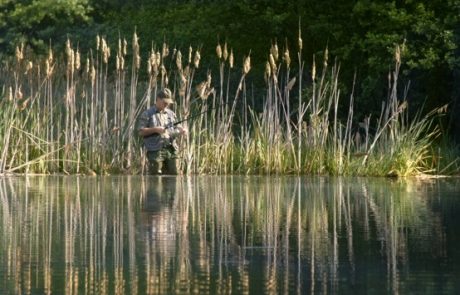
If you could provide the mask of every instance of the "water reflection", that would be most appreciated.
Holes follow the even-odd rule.
[[[453,197],[460,191],[460,182],[453,180],[433,180],[429,181],[345,178],[189,177],[49,177],[0,177],[1,208],[0,213],[0,293],[25,294],[165,294],[172,293],[186,294],[255,293],[278,294],[339,293],[373,292],[398,294],[416,290],[449,293],[459,289],[458,248],[459,239],[452,234],[459,231],[459,224],[449,220],[459,212],[459,200]]]

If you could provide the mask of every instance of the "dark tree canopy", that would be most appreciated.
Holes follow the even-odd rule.
[[[235,61],[239,61],[250,51],[256,73],[262,71],[272,42],[277,42],[280,47],[288,46],[292,53],[296,53],[299,23],[304,45],[303,56],[309,67],[314,55],[319,62],[326,46],[331,56],[340,62],[342,83],[346,94],[356,74],[356,92],[357,118],[370,110],[377,111],[386,93],[388,71],[392,68],[395,46],[404,44],[401,86],[410,84],[409,101],[416,109],[424,105],[427,110],[449,102],[454,109],[459,98],[459,52],[459,33],[460,0],[400,0],[396,1],[372,0],[325,0],[321,1],[301,0],[297,1],[277,0],[197,0],[193,1],[135,0],[128,1],[114,0],[0,0],[0,53],[11,53],[18,41],[26,41],[37,53],[47,47],[51,38],[54,44],[61,44],[69,36],[83,48],[92,47],[96,34],[103,34],[110,40],[116,40],[120,35],[129,38],[135,29],[141,39],[141,47],[146,53],[153,44],[160,44],[164,41],[179,48],[185,48],[190,45],[202,47],[203,54],[214,54],[217,42],[227,42],[235,51]]]

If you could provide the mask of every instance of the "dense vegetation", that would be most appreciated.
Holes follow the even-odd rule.
[[[318,1],[254,0],[211,1],[109,0],[66,0],[57,2],[50,0],[31,1],[2,0],[0,6],[0,51],[12,53],[19,41],[26,41],[35,51],[46,52],[51,39],[54,45],[62,47],[68,36],[83,50],[93,47],[96,34],[104,35],[109,43],[117,40],[119,36],[127,38],[136,30],[141,38],[140,46],[145,53],[155,44],[167,43],[183,49],[189,46],[200,47],[204,56],[213,53],[217,42],[226,42],[235,49],[237,62],[250,51],[254,66],[254,73],[263,73],[270,41],[278,41],[279,46],[296,50],[299,22],[304,42],[304,60],[311,65],[314,54],[321,53],[327,47],[331,56],[338,59],[342,65],[341,70],[342,90],[350,92],[353,78],[356,74],[356,86],[357,114],[361,119],[371,110],[378,113],[382,99],[386,95],[388,74],[395,45],[405,42],[404,63],[401,73],[402,87],[410,85],[409,103],[417,109],[424,105],[426,111],[450,102],[450,110],[456,108],[459,94],[458,83],[459,53],[457,48],[459,33],[460,0],[424,0],[376,1],[362,0],[356,1],[334,0]],[[252,83],[259,88],[263,85],[263,81],[255,79]],[[210,62],[207,66],[215,70],[215,63]],[[455,126],[460,127],[460,122],[453,122]]]
[[[200,135],[188,140],[184,164],[192,172],[259,172],[405,175],[423,171],[445,172],[456,167],[457,161],[439,149],[430,151],[430,145],[440,132],[447,138],[446,128],[458,130],[458,77],[458,36],[460,0],[440,1],[169,1],[113,1],[69,0],[56,3],[50,0],[30,1],[1,0],[0,5],[0,48],[2,64],[1,114],[5,119],[2,126],[14,125],[16,129],[0,130],[3,145],[0,170],[19,169],[40,163],[32,170],[44,172],[79,172],[81,163],[85,168],[102,173],[114,169],[138,171],[143,168],[132,166],[139,143],[131,139],[133,121],[140,110],[150,103],[151,92],[166,84],[177,91],[180,115],[184,116],[221,101],[236,101],[237,110],[228,103],[228,109],[212,110],[218,121],[211,127],[202,122],[191,122],[190,129]],[[208,82],[210,99],[201,106],[191,105],[201,81],[209,81],[210,76],[213,82]],[[26,115],[17,113],[22,97],[38,109]],[[448,114],[437,128],[433,123],[433,109],[444,111],[447,103]],[[165,70],[152,79],[152,56],[159,54],[157,66]],[[12,140],[25,145],[22,151],[13,150]],[[227,56],[215,58],[217,43]],[[113,128],[121,131],[120,135],[105,135]],[[178,52],[182,52],[183,68],[177,63]],[[49,121],[59,124],[51,129],[44,124]],[[132,50],[121,49],[125,39]],[[357,134],[366,140],[364,145],[356,140]],[[48,108],[45,117],[38,114],[44,107]],[[83,66],[76,69],[76,54]],[[9,103],[7,98],[18,99],[16,104]],[[204,57],[195,65],[196,55]],[[95,43],[103,39],[107,47]],[[105,59],[109,47],[112,57]],[[77,141],[76,150],[68,147]],[[121,58],[127,63],[120,69]],[[231,52],[234,63],[227,60]],[[139,39],[131,37],[134,31]],[[383,156],[387,165],[381,165]]]

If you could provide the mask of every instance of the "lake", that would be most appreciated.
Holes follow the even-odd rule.
[[[0,294],[318,294],[460,294],[460,178],[425,179],[409,179],[271,176],[109,176],[101,177],[65,176],[0,176]]]

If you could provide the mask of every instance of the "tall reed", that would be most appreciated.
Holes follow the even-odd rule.
[[[154,102],[155,94],[159,88],[166,87],[173,89],[177,101],[176,110],[180,119],[191,118],[183,123],[190,133],[180,141],[182,165],[186,173],[303,174],[368,175],[412,175],[424,172],[436,173],[447,170],[446,166],[433,168],[432,159],[436,158],[429,146],[439,132],[433,120],[444,107],[409,121],[406,91],[402,96],[398,91],[398,81],[403,49],[398,45],[395,50],[395,65],[389,76],[389,93],[382,106],[380,117],[374,121],[371,116],[358,123],[354,116],[354,90],[343,104],[339,84],[340,65],[336,60],[330,65],[328,49],[325,49],[320,64],[317,56],[313,56],[310,74],[305,71],[301,32],[299,32],[296,64],[291,57],[292,50],[287,43],[281,47],[275,42],[269,48],[265,70],[265,92],[248,93],[249,75],[252,67],[250,51],[236,66],[233,50],[226,42],[215,47],[218,60],[217,79],[211,70],[201,68],[201,48],[176,49],[170,50],[168,44],[152,45],[148,57],[143,60],[137,34],[132,34],[132,52],[128,52],[128,41],[120,36],[115,58],[111,58],[111,49],[105,37],[96,36],[96,49],[83,54],[67,40],[64,55],[56,55],[50,47],[47,57],[34,57],[23,44],[17,47],[15,58],[3,61],[1,71],[1,86],[0,173],[11,172],[104,174],[109,173],[144,173],[145,158],[141,140],[137,135],[136,124],[139,114]],[[342,122],[339,115],[339,105],[348,105],[347,115]],[[263,101],[261,112],[251,101]],[[454,168],[455,159],[445,165]],[[196,77],[207,77],[198,82]]]

